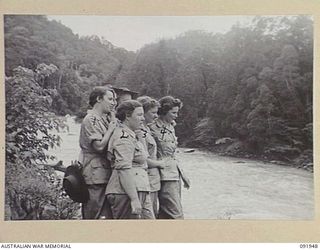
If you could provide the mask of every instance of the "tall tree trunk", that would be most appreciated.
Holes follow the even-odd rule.
[[[63,74],[62,70],[61,72],[59,78],[57,89],[60,90],[61,88],[61,83]]]

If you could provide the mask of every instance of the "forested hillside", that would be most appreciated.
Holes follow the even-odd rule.
[[[70,29],[55,21],[50,21],[44,16],[5,16],[5,58],[6,76],[11,76],[15,67],[22,66],[37,72],[43,72],[38,80],[43,88],[54,89],[52,108],[58,114],[74,114],[83,115],[87,107],[87,95],[93,86],[109,83],[120,86],[128,86],[142,95],[146,94],[157,98],[169,94],[180,98],[184,104],[177,126],[180,143],[184,145],[215,148],[220,138],[231,138],[235,143],[226,150],[268,155],[288,160],[312,149],[312,95],[313,73],[313,22],[309,16],[285,17],[257,17],[247,26],[234,25],[226,34],[213,34],[202,31],[189,31],[173,39],[169,39],[146,45],[135,54],[114,46],[106,40],[96,37],[80,37],[72,33]]]
[[[219,138],[229,137],[235,142],[229,147],[223,149],[231,153],[264,155],[283,160],[290,160],[304,153],[307,158],[312,156],[312,96],[313,72],[313,27],[312,20],[305,16],[288,18],[274,17],[275,18],[256,17],[250,25],[246,26],[234,25],[230,31],[225,34],[212,34],[201,31],[191,31],[181,35],[175,39],[163,40],[158,43],[147,45],[138,52],[133,66],[124,79],[124,83],[144,94],[160,97],[169,93],[182,99],[184,103],[177,129],[180,142],[193,146],[216,147]]]
[[[80,37],[76,35],[67,27],[55,21],[49,21],[46,16],[18,15],[6,15],[4,24],[5,32],[5,70],[6,76],[12,76],[14,67],[21,66],[35,71],[39,64],[54,65],[59,69],[49,77],[43,76],[42,83],[44,88],[57,90],[57,94],[54,98],[53,105],[54,110],[59,114],[63,115],[69,113],[73,114],[78,113],[81,108],[82,113],[86,111],[88,95],[93,86],[109,83],[114,83],[116,78],[120,71],[124,71],[127,63],[134,58],[134,54],[123,49],[114,47],[111,43],[101,38],[95,36],[87,37]]]

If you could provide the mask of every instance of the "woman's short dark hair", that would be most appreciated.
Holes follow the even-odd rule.
[[[126,118],[126,117],[130,117],[134,111],[137,107],[142,107],[142,104],[139,102],[135,100],[128,100],[123,102],[117,107],[116,112],[116,118],[123,122]]]
[[[162,97],[159,101],[160,105],[160,107],[158,111],[158,115],[166,115],[170,109],[171,110],[174,107],[178,107],[180,109],[182,108],[183,104],[180,99],[175,98],[171,96],[164,96],[166,97]]]
[[[116,97],[115,91],[110,88],[101,86],[97,86],[99,87],[94,87],[94,88],[90,94],[89,99],[89,103],[92,108],[96,103],[98,97],[102,99],[103,97],[107,92],[108,91],[112,92],[112,93],[115,99]]]
[[[156,100],[148,96],[140,96],[142,97],[138,97],[137,100],[138,101],[142,104],[143,108],[145,113],[149,111],[151,109],[155,107],[160,107],[160,103]]]

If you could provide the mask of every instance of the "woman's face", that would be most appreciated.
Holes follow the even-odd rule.
[[[158,116],[157,111],[158,113],[158,107],[154,107],[150,109],[144,114],[146,123],[149,124],[149,123],[153,123],[154,121]]]
[[[113,92],[109,91],[107,91],[105,95],[104,95],[102,100],[101,98],[101,104],[103,105],[104,109],[104,113],[108,113],[114,111],[116,104],[116,100],[114,95]]]
[[[126,117],[127,124],[130,129],[134,131],[137,130],[141,129],[145,120],[144,116],[144,112],[142,107],[137,107],[133,112],[130,117]]]
[[[179,107],[176,106],[174,107],[168,111],[166,115],[163,116],[163,119],[168,122],[170,123],[175,120],[176,120],[177,116],[178,118]]]

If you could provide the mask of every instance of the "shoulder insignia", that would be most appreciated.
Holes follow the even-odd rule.
[[[124,138],[128,138],[129,137],[129,133],[128,135],[123,129],[122,131],[122,136],[121,134],[120,139]]]
[[[144,129],[141,128],[142,133],[142,137],[145,138],[146,138],[148,131]]]
[[[161,131],[160,132],[162,135],[162,139],[164,139],[164,135],[168,132],[167,131],[166,127],[162,127]]]
[[[173,134],[173,131],[172,131],[165,126],[162,126],[160,133],[162,134],[162,139],[163,139],[166,133]]]

